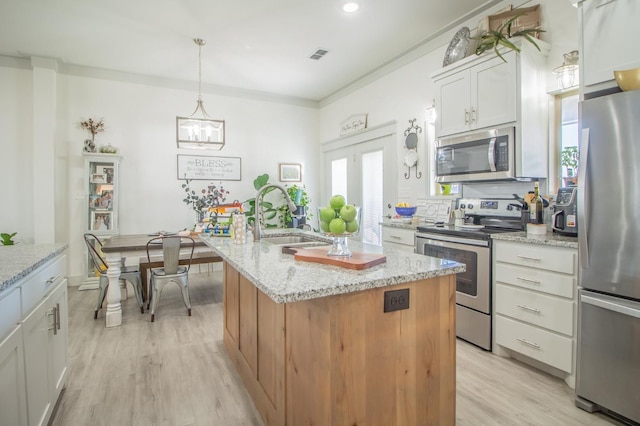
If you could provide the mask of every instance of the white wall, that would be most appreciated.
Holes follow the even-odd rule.
[[[320,114],[320,142],[336,139],[340,122],[355,113],[368,113],[368,127],[374,126],[393,120],[398,121],[398,156],[398,201],[415,202],[417,198],[423,198],[429,195],[429,187],[425,136],[426,128],[420,136],[418,147],[419,156],[418,171],[422,172],[422,179],[415,179],[415,169],[408,180],[403,177],[407,169],[402,163],[405,153],[403,131],[409,127],[408,120],[415,118],[423,129],[426,118],[426,110],[432,103],[434,96],[434,88],[429,75],[441,68],[445,52],[450,40],[459,28],[459,26],[420,47],[425,53],[408,62],[405,57],[397,61],[407,63],[390,74],[385,75],[365,86],[350,93],[334,102],[322,107]],[[577,9],[571,6],[570,1],[560,0],[525,1],[521,4],[513,3],[514,7],[541,4],[543,30],[547,31],[540,37],[552,45],[547,61],[548,89],[552,90],[557,88],[555,77],[550,70],[562,64],[563,54],[578,48],[578,28]],[[483,14],[460,26],[468,26],[473,32]],[[493,9],[498,9],[513,2],[504,2]]]
[[[84,272],[84,250],[82,236],[86,222],[85,201],[76,196],[85,192],[83,141],[91,135],[80,127],[79,122],[88,118],[104,118],[105,132],[96,135],[96,145],[111,144],[119,148],[123,159],[121,164],[120,233],[146,233],[161,230],[175,230],[193,227],[195,215],[182,200],[185,194],[177,177],[177,153],[189,154],[242,157],[242,180],[221,182],[225,189],[230,191],[229,200],[245,200],[255,195],[253,181],[258,174],[269,173],[271,183],[278,183],[278,163],[302,163],[303,181],[312,199],[317,198],[318,180],[317,109],[288,103],[203,93],[204,104],[209,114],[226,120],[226,145],[221,151],[199,150],[178,150],[175,139],[175,115],[190,115],[196,105],[197,91],[165,88],[152,85],[62,74],[57,75],[57,110],[56,149],[62,152],[56,160],[57,167],[66,169],[42,178],[59,180],[65,190],[56,195],[56,206],[65,217],[61,223],[56,222],[56,240],[69,243],[69,276],[76,281]],[[0,65],[0,126],[3,130],[2,151],[4,167],[0,168],[2,183],[0,195],[4,208],[0,209],[0,232],[19,231],[20,242],[33,243],[33,221],[41,214],[31,195],[39,186],[32,184],[31,90],[32,72],[21,68],[5,67]],[[195,190],[205,187],[211,181],[194,181],[191,185]]]
[[[13,241],[33,241],[33,229],[34,211],[31,196],[33,192],[32,161],[32,149],[31,144],[32,136],[31,104],[32,96],[31,71],[13,67],[0,67],[0,153],[0,233],[19,233]]]

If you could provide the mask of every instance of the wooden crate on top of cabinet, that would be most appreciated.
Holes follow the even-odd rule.
[[[445,67],[431,75],[435,88],[435,104],[437,115],[435,126],[436,137],[442,137],[478,129],[514,124],[517,128],[516,138],[523,132],[529,137],[536,137],[544,141],[546,137],[546,108],[545,93],[546,81],[544,75],[546,54],[549,48],[545,42],[536,40],[543,53],[538,52],[534,46],[517,37],[512,40],[522,51],[518,54],[513,51],[500,51],[506,62],[491,51],[479,56],[473,55]]]
[[[575,358],[577,319],[577,250],[570,248],[506,241],[494,241],[493,280],[495,314],[494,319],[494,352],[500,355],[510,356],[562,378],[573,388],[575,384]]]

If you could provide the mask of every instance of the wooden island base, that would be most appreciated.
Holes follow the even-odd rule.
[[[455,274],[393,286],[278,305],[225,261],[224,274],[224,344],[266,425],[455,425],[455,346]],[[409,288],[410,296],[410,309],[384,313],[384,292]]]

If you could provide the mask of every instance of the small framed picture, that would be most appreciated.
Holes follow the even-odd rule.
[[[112,220],[112,211],[106,211],[105,212],[99,211],[91,211],[91,217],[90,230],[97,231],[106,231],[111,230],[113,225]]]
[[[100,183],[102,184],[107,183],[106,179],[106,175],[98,173],[93,173],[91,176],[90,182],[93,183]]]
[[[301,174],[301,164],[283,163],[279,163],[279,180],[282,182],[301,182],[302,179]]]
[[[101,174],[104,176],[104,182],[100,182],[102,183],[113,184],[114,172],[114,167],[110,165],[108,166],[96,166],[96,173]]]

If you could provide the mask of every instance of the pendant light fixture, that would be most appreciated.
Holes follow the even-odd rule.
[[[563,55],[564,59],[562,65],[553,69],[553,73],[557,75],[558,82],[562,89],[566,89],[574,87],[578,85],[579,81],[578,73],[579,69],[579,52],[575,50]]]
[[[192,39],[198,47],[198,96],[196,109],[190,116],[185,117],[176,116],[176,128],[177,144],[179,148],[210,149],[221,150],[225,143],[225,124],[224,120],[215,120],[208,115],[204,107],[201,92],[202,81],[201,72],[201,54],[202,46],[206,44],[205,40],[198,38]]]

